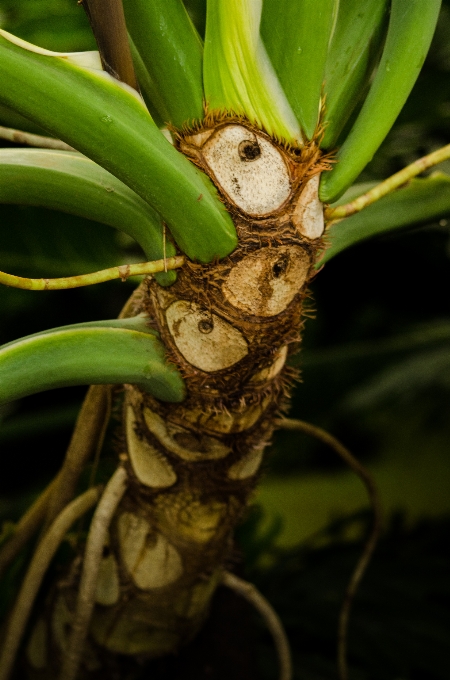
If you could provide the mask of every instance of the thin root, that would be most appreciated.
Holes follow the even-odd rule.
[[[42,278],[36,279],[21,277],[0,271],[0,283],[7,286],[26,290],[41,291],[70,289],[92,285],[120,278],[124,283],[130,276],[143,275],[150,275],[161,272],[166,272],[183,266],[185,262],[185,256],[179,255],[158,260],[141,263],[121,265],[88,274],[57,278]]]
[[[337,659],[339,676],[340,680],[347,680],[348,676],[347,649],[347,636],[349,617],[352,602],[360,582],[373,554],[381,530],[382,516],[381,505],[377,488],[374,479],[370,473],[337,439],[321,428],[300,420],[288,419],[280,419],[275,422],[276,427],[303,432],[316,438],[332,448],[360,478],[366,488],[373,514],[373,525],[361,555],[358,561],[348,584],[339,616],[337,642]]]
[[[110,410],[110,395],[111,387],[107,385],[93,385],[88,390],[80,411],[64,461],[50,498],[47,513],[46,521],[47,527],[74,496],[77,483],[88,460],[100,446],[102,435],[105,429],[105,421],[109,420]]]
[[[13,667],[18,650],[37,594],[49,565],[64,537],[74,522],[87,512],[98,500],[100,493],[100,488],[94,488],[87,491],[65,507],[55,520],[41,541],[31,561],[9,619],[0,658],[0,680],[8,680]]]
[[[279,617],[268,601],[257,589],[254,585],[241,579],[230,572],[224,572],[222,583],[243,597],[256,608],[263,618],[268,628],[272,635],[277,652],[279,661],[279,680],[291,680],[292,676],[292,665],[290,648],[288,639],[282,623]]]
[[[39,496],[22,517],[15,528],[14,532],[0,550],[0,578],[5,570],[25,545],[34,535],[44,521],[51,495],[59,481],[58,475],[50,483]]]
[[[98,573],[109,526],[119,504],[127,488],[127,474],[124,468],[119,467],[109,481],[99,502],[93,517],[87,540],[79,589],[77,599],[76,609],[67,652],[64,658],[60,676],[60,680],[75,680],[82,657],[83,648],[90,622],[95,601],[95,595]]]
[[[347,217],[359,212],[390,193],[402,187],[415,177],[431,167],[446,160],[450,157],[450,144],[449,144],[417,160],[385,180],[364,194],[344,205],[340,205],[334,208],[328,208],[325,212],[325,218],[327,222],[327,228]]]

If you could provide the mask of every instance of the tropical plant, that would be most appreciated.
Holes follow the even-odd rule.
[[[391,128],[413,86],[428,51],[440,8],[440,0],[358,0],[208,1],[204,42],[180,0],[123,1],[99,0],[83,0],[100,52],[55,53],[0,31],[0,102],[14,127],[3,129],[4,137],[40,148],[0,150],[0,201],[60,210],[107,224],[133,237],[149,262],[123,265],[73,277],[33,279],[1,273],[2,284],[33,290],[66,289],[141,274],[149,275],[129,299],[119,319],[72,324],[22,338],[0,348],[0,399],[4,403],[54,387],[91,384],[61,471],[5,539],[0,564],[5,569],[40,528],[44,528],[3,632],[0,678],[9,678],[21,643],[26,645],[26,663],[36,672],[68,680],[101,672],[139,676],[142,661],[172,653],[190,641],[204,624],[215,589],[222,582],[249,598],[265,615],[279,646],[282,678],[290,675],[289,654],[280,624],[267,602],[245,582],[225,570],[233,529],[242,517],[274,428],[283,427],[309,432],[332,445],[364,476],[374,497],[372,481],[346,450],[322,430],[283,417],[296,371],[285,360],[299,349],[308,283],[324,263],[359,240],[449,214],[450,180],[441,172],[424,179],[413,179],[426,169],[450,157],[450,147],[437,150],[375,186],[353,184]],[[48,567],[73,523],[96,506],[89,529],[70,538],[72,555],[54,576],[24,642],[32,608]],[[112,407],[120,415],[121,427],[115,447],[116,472],[105,466],[98,474],[109,479],[104,488],[95,482],[98,459]],[[348,605],[341,617],[339,654],[340,676],[346,678],[345,643]],[[374,532],[350,585],[351,597],[374,545]],[[95,458],[90,481],[79,481],[91,456]]]

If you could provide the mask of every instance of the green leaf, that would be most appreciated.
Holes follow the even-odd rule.
[[[26,118],[6,106],[0,105],[0,125],[11,128],[32,133],[33,134],[46,135],[48,133],[40,127],[36,125]]]
[[[282,87],[307,139],[311,139],[317,129],[328,48],[335,22],[339,0],[305,0],[293,2],[292,0],[264,0],[261,24],[261,35],[269,56]]]
[[[392,0],[391,14],[386,41],[381,60],[366,100],[348,136],[336,155],[337,163],[331,171],[322,174],[320,192],[320,197],[323,202],[335,201],[354,181],[369,161],[389,131],[403,106],[416,80],[428,51],[438,18],[441,0]]]
[[[65,141],[109,171],[135,191],[155,209],[167,223],[178,245],[192,259],[207,262],[230,253],[238,243],[231,219],[218,199],[217,194],[209,179],[171,146],[154,123],[140,98],[101,71],[81,67],[64,58],[39,54],[12,43],[2,34],[0,38],[0,102],[20,112]]]
[[[330,245],[324,253],[317,266],[319,267],[339,253],[359,242],[378,235],[391,232],[397,229],[411,225],[430,222],[450,215],[450,176],[440,172],[436,172],[426,179],[413,179],[407,186],[388,195],[356,214],[341,221],[330,227],[327,235]],[[346,203],[346,199],[351,200],[371,188],[373,184],[355,185],[348,194],[340,199],[339,203]],[[356,192],[359,185],[360,191]]]
[[[203,117],[202,48],[200,39],[181,0],[124,0],[124,8],[128,28],[133,42],[159,95],[152,103],[163,121],[180,127],[186,122]]]
[[[208,0],[203,72],[205,96],[208,107],[213,110],[230,110],[243,115],[270,134],[290,140],[301,140],[300,128],[267,54],[259,33],[262,6],[260,0]]]
[[[110,328],[99,324],[80,324],[74,327],[66,327],[23,338],[0,348],[0,403],[11,401],[25,396],[53,388],[74,385],[130,383],[136,384],[157,398],[164,401],[179,402],[184,398],[184,387],[182,379],[174,367],[166,362],[163,344],[152,334],[122,327],[114,327],[112,322]]]
[[[141,94],[148,109],[155,123],[160,128],[164,128],[164,121],[171,118],[165,106],[165,102],[158,89],[155,83],[152,79],[140,55],[130,36],[129,37],[130,47]]]
[[[326,61],[324,86],[325,102],[323,122],[325,127],[325,133],[321,145],[324,149],[334,146],[341,132],[359,101],[366,95],[372,73],[380,54],[381,43],[385,35],[386,22],[389,0],[367,0],[363,3],[359,0],[340,0],[336,24]]]
[[[106,224],[128,234],[137,241],[142,248],[148,260],[156,260],[164,257],[163,236],[163,224],[158,214],[139,196],[107,171],[80,154],[74,152],[34,149],[10,149],[0,149],[0,203],[7,203],[38,206],[61,211],[80,216]],[[175,249],[169,241],[166,248],[167,257],[175,254]],[[172,282],[175,278],[173,273],[168,279]]]

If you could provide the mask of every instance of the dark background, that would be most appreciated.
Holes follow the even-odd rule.
[[[450,601],[448,534],[450,526],[450,215],[448,219],[356,245],[326,265],[312,284],[314,318],[307,320],[302,351],[296,361],[302,370],[302,382],[295,390],[291,415],[322,426],[340,438],[376,475],[385,508],[384,536],[355,603],[348,633],[353,680],[445,680],[449,677]],[[259,493],[238,536],[237,569],[261,588],[284,619],[295,655],[296,677],[309,680],[335,678],[334,641],[340,602],[368,525],[367,502],[361,484],[327,448],[301,435],[278,433],[269,456]],[[87,272],[116,264],[140,260],[142,255],[130,239],[102,225],[55,212],[18,206],[0,206],[0,269],[20,275],[53,277]],[[85,388],[70,388],[36,395],[0,408],[0,518],[16,520],[60,465]],[[360,181],[383,179],[424,154],[450,142],[450,3],[446,0],[427,62],[404,110]],[[0,288],[0,344],[54,326],[116,316],[136,283],[112,282],[85,289],[56,292],[31,292]],[[95,49],[83,11],[73,0],[0,0],[0,26],[45,48],[69,51]],[[272,642],[258,621],[253,641],[264,679],[277,677]],[[202,1],[189,3],[195,19],[202,25]],[[440,167],[450,173],[450,161]]]

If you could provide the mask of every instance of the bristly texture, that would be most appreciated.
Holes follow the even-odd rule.
[[[330,167],[314,140],[303,147],[273,138],[240,115],[207,113],[204,122],[174,133],[177,148],[213,180],[240,236],[238,248],[224,260],[204,265],[188,260],[173,286],[163,288],[154,280],[146,280],[126,311],[130,317],[146,311],[163,340],[169,357],[186,378],[187,398],[182,404],[165,404],[128,385],[125,390],[121,460],[129,475],[129,487],[114,517],[101,568],[82,677],[91,677],[91,668],[113,669],[115,654],[127,655],[130,664],[176,651],[194,636],[207,617],[210,602],[232,552],[232,532],[243,513],[257,480],[265,448],[270,441],[276,417],[287,408],[290,390],[297,373],[284,365],[287,357],[300,343],[308,281],[315,275],[316,256],[323,246],[323,207],[318,198],[319,174]],[[63,619],[70,621],[76,597],[76,569],[55,591],[49,617],[61,627]],[[57,652],[45,662],[48,670],[64,652],[65,637],[52,642]]]

